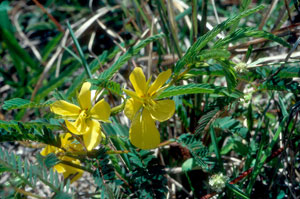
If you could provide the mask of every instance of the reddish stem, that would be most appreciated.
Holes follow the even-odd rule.
[[[253,169],[253,167],[249,168],[249,169],[245,171],[236,178],[229,182],[229,184],[235,184],[237,183],[246,177],[251,173],[252,173]],[[266,161],[266,163],[270,161],[274,158],[281,154],[284,149],[282,146],[281,148],[280,148],[271,154]],[[201,198],[202,199],[208,199],[212,197],[217,194],[216,191],[215,193],[211,193],[206,195]]]

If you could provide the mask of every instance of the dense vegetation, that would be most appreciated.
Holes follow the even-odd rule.
[[[204,0],[155,0],[151,1],[137,0],[116,1],[48,0],[25,0],[21,1],[2,1],[0,5],[0,50],[1,56],[0,79],[0,198],[213,198],[297,198],[300,194],[300,155],[299,151],[300,129],[298,114],[300,110],[299,87],[300,68],[299,63],[299,44],[300,6],[297,0],[255,0],[226,1]],[[82,188],[85,183],[90,188]]]

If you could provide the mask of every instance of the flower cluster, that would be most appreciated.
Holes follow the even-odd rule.
[[[99,121],[109,122],[109,120],[111,109],[108,103],[103,100],[103,99],[98,102],[92,107],[91,97],[91,93],[90,89],[91,85],[89,82],[85,82],[82,87],[78,96],[78,100],[79,106],[75,105],[63,100],[59,100],[55,102],[50,106],[50,110],[56,114],[61,115],[65,120],[66,125],[69,131],[74,134],[82,137],[85,148],[89,151],[96,147],[101,141],[102,137],[106,137],[101,131],[101,127]],[[75,164],[80,165],[80,161],[76,159],[63,155],[64,151],[70,152],[83,151],[84,149],[82,145],[69,133],[61,135],[61,145],[62,149],[49,145],[42,150],[41,154],[44,156],[48,155],[50,152],[56,154],[59,158],[61,160]],[[83,171],[74,167],[61,163],[58,164],[53,167],[59,173],[63,173],[64,177],[66,178],[71,176],[72,180],[70,181],[73,182],[81,177]]]
[[[101,131],[101,127],[98,121],[109,122],[109,120],[111,109],[108,103],[103,100],[103,99],[98,102],[92,107],[91,98],[91,93],[90,89],[91,85],[89,82],[85,82],[82,87],[78,96],[79,106],[75,105],[63,100],[55,101],[50,107],[51,111],[57,114],[62,116],[66,119],[65,122],[68,129],[71,133],[78,135],[82,135],[85,146],[87,149],[89,151],[96,147],[100,142],[102,137],[106,137]],[[70,122],[69,120],[74,120],[74,122]]]
[[[175,110],[175,102],[172,100],[156,100],[157,96],[165,89],[162,87],[165,83],[171,76],[171,70],[168,70],[159,74],[156,80],[150,85],[151,77],[147,82],[143,72],[141,68],[138,67],[134,69],[129,78],[135,91],[128,90],[124,89],[125,93],[131,97],[126,103],[124,112],[127,117],[132,121],[129,134],[129,138],[132,144],[139,148],[144,149],[150,149],[154,148],[158,146],[160,142],[160,135],[157,128],[156,129],[155,120],[162,122],[168,120],[174,114]]]
[[[50,110],[54,113],[62,116],[65,120],[66,125],[69,132],[61,135],[61,148],[54,147],[49,145],[42,150],[41,154],[45,156],[51,153],[56,154],[62,162],[54,166],[55,171],[63,174],[65,178],[71,178],[71,183],[81,177],[83,171],[64,163],[69,162],[73,164],[80,165],[79,160],[65,155],[65,152],[80,152],[85,148],[89,151],[95,148],[105,136],[101,131],[101,127],[98,121],[109,122],[111,110],[109,104],[102,99],[93,106],[91,100],[90,82],[84,82],[78,96],[78,105],[73,104],[63,100],[59,100],[55,102],[50,106]],[[141,68],[138,67],[134,69],[129,78],[134,88],[135,92],[130,90],[123,89],[131,98],[126,101],[124,112],[127,117],[132,121],[129,134],[129,138],[132,144],[141,149],[151,149],[157,147],[160,142],[160,135],[156,126],[155,121],[163,122],[169,119],[175,113],[175,104],[173,100],[156,100],[159,94],[163,91],[165,82],[171,77],[171,70],[160,73],[154,82],[150,85],[151,77],[147,82]],[[83,140],[84,147],[78,140],[78,137]],[[73,134],[78,135],[73,137]]]
[[[83,150],[83,149],[82,145],[77,142],[72,136],[70,133],[64,133],[66,134],[61,134],[60,138],[61,144],[61,148],[59,148],[54,146],[48,145],[41,151],[41,155],[46,156],[51,153],[52,153],[56,154],[59,159],[63,161],[70,162],[77,165],[80,165],[80,161],[77,159],[69,157],[64,154],[67,152],[79,152]],[[83,170],[67,165],[68,164],[59,163],[54,166],[54,169],[59,173],[63,173],[63,175],[65,179],[70,178],[71,183],[77,180],[82,176],[83,172]]]
[[[217,174],[216,174],[210,177],[209,182],[209,184],[213,190],[219,193],[220,192],[224,189],[229,178],[228,177],[223,175],[223,173],[219,173]]]

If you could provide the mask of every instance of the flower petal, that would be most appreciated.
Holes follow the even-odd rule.
[[[90,114],[92,118],[97,120],[106,121],[106,122],[109,121],[110,113],[111,113],[111,109],[108,103],[102,99],[102,100],[96,103],[93,107],[90,112]]]
[[[124,110],[124,114],[131,120],[133,120],[134,117],[138,111],[142,107],[142,103],[141,103],[138,101],[132,98],[131,98],[127,100],[125,106]]]
[[[78,135],[82,135],[86,133],[87,131],[87,127],[86,120],[80,117],[79,116],[75,122],[70,122],[67,120],[65,120],[66,125],[69,131],[73,133],[74,134]]]
[[[50,105],[50,109],[53,113],[64,116],[77,116],[79,115],[81,110],[80,107],[77,106],[66,101],[62,100],[57,100],[59,101],[56,101],[52,104]]]
[[[42,156],[46,156],[51,153],[55,153],[58,148],[54,146],[50,145],[47,145],[40,153]]]
[[[63,133],[65,134],[60,134],[61,146],[63,146],[63,147],[70,144],[71,143],[72,135],[69,133]]]
[[[100,143],[102,136],[101,138],[102,133],[101,135],[100,123],[98,121],[92,120],[88,120],[87,123],[88,129],[87,133],[83,135],[83,140],[86,147],[88,151],[89,151],[96,147]]]
[[[55,165],[54,168],[58,173],[62,173],[66,171],[65,166],[64,168],[64,164],[58,163],[60,164]]]
[[[60,138],[61,140],[61,147],[63,147],[66,151],[71,152],[77,152],[82,151],[84,150],[82,145],[74,138],[73,137],[71,133],[64,133],[66,134],[61,134]]]
[[[142,102],[142,99],[138,96],[136,92],[130,90],[124,89],[123,90],[127,95],[136,100]]]
[[[88,109],[91,107],[91,93],[90,89],[91,85],[89,82],[85,82],[82,86],[80,92],[78,96],[78,99],[81,109],[87,110]]]
[[[82,175],[83,174],[83,170],[64,164],[61,164],[62,166],[65,170],[65,172],[63,172],[63,175],[65,179],[70,178],[71,181],[70,182],[72,183],[79,179]],[[74,164],[80,165],[80,161],[77,159],[76,159],[71,158],[67,160],[65,159],[64,158],[65,161],[69,161]]]
[[[146,80],[143,71],[140,67],[136,67],[132,72],[129,77],[130,80],[136,92],[139,97],[143,96],[145,93],[147,88],[146,85]]]
[[[161,101],[156,101],[155,105],[153,109],[149,109],[151,115],[153,119],[157,120],[161,122],[165,121],[172,117],[175,111],[175,102],[172,100],[159,100]]]
[[[136,113],[139,115],[135,116],[131,125],[129,138],[132,144],[141,149],[150,149],[155,148],[159,145],[160,141],[160,135],[156,127],[155,122],[150,115],[149,111],[145,109],[144,109],[141,117],[141,113]]]
[[[150,87],[148,91],[149,96],[150,96],[154,95],[157,90],[162,87],[165,82],[169,79],[172,73],[170,69],[168,69],[168,70],[161,73],[160,73],[156,79]]]

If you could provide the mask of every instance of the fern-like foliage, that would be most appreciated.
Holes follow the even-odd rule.
[[[96,168],[93,174],[94,181],[101,194],[101,198],[105,199],[108,198],[117,198],[121,191],[120,190],[119,185],[121,185],[124,183],[120,180],[116,179],[116,177],[114,167],[111,162],[108,155],[107,154],[107,149],[103,148],[100,148],[97,152],[96,157],[93,161],[93,166]]]
[[[213,118],[215,117],[219,110],[219,108],[216,108],[212,110],[202,116],[198,122],[198,126],[197,126],[195,135],[198,137],[205,129],[209,123],[211,123]]]
[[[94,86],[95,84],[97,87],[104,88],[118,95],[121,95],[122,93],[122,91],[120,87],[120,84],[117,83],[109,80],[101,79],[91,79],[87,81],[91,82]]]
[[[46,127],[42,124],[30,123],[31,122],[25,123],[24,123],[16,121],[0,121],[0,142],[11,141],[22,141],[27,140],[39,142],[56,146],[60,146],[60,139],[53,134],[51,129]]]
[[[241,137],[245,138],[248,131],[248,129],[241,124],[240,121],[237,120],[231,117],[226,117],[222,118],[219,118],[214,121],[213,125],[215,128],[219,128],[223,130],[224,131],[230,131],[232,133],[236,133],[240,135]]]
[[[38,103],[29,101],[29,100],[19,98],[15,98],[10,100],[4,101],[4,105],[1,107],[5,110],[19,109],[30,108],[39,108],[46,107],[53,103],[53,101],[47,101],[43,103]]]
[[[238,29],[234,32],[223,39],[218,40],[214,45],[213,48],[219,48],[223,46],[227,45],[232,42],[242,38],[249,37],[264,38],[277,42],[282,45],[286,47],[290,47],[290,44],[285,41],[281,38],[274,35],[265,31],[257,30],[253,30],[253,28],[242,28]]]
[[[226,87],[215,86],[211,84],[207,84],[205,83],[201,84],[197,84],[191,83],[192,84],[177,86],[171,86],[166,89],[159,95],[158,99],[179,95],[192,94],[202,93],[209,94],[215,94],[223,96],[228,96],[236,98],[238,98],[242,96],[242,93],[236,90],[234,93],[228,93]]]
[[[176,142],[183,146],[187,148],[198,165],[202,167],[204,169],[210,169],[208,163],[206,162],[206,158],[208,155],[208,149],[204,146],[200,140],[196,139],[194,135],[190,134],[182,134],[177,140],[176,138]]]
[[[228,19],[225,21],[221,23],[213,29],[202,36],[188,49],[186,53],[182,58],[182,59],[178,61],[175,67],[175,73],[178,74],[182,68],[190,63],[191,58],[200,55],[200,52],[207,44],[209,42],[213,39],[223,30],[229,27],[237,22],[242,18],[250,15],[258,11],[264,7],[262,6],[258,6],[258,7],[251,9],[245,11],[233,17]]]
[[[152,154],[152,152],[148,151],[141,150],[139,153],[134,150],[132,152],[128,154],[130,158],[132,169],[130,180],[132,186],[134,191],[134,195],[138,198],[147,198],[151,199],[158,198],[162,198],[160,199],[166,198],[167,188],[167,180],[165,176],[165,171],[163,166],[158,164],[156,158]]]
[[[36,189],[38,180],[42,182],[52,190],[55,194],[54,199],[66,198],[67,199],[72,197],[66,193],[69,189],[70,182],[68,181],[66,186],[64,186],[64,183],[60,181],[58,177],[58,173],[51,169],[48,170],[47,167],[49,168],[56,164],[58,160],[54,154],[50,155],[46,157],[42,157],[41,155],[37,155],[37,163],[32,163],[27,160],[22,160],[21,156],[17,155],[13,153],[8,153],[8,151],[3,149],[0,146],[0,172],[7,172],[11,173],[11,177],[17,178],[21,180],[25,185],[30,187],[34,190]],[[16,186],[13,183],[12,186]]]

